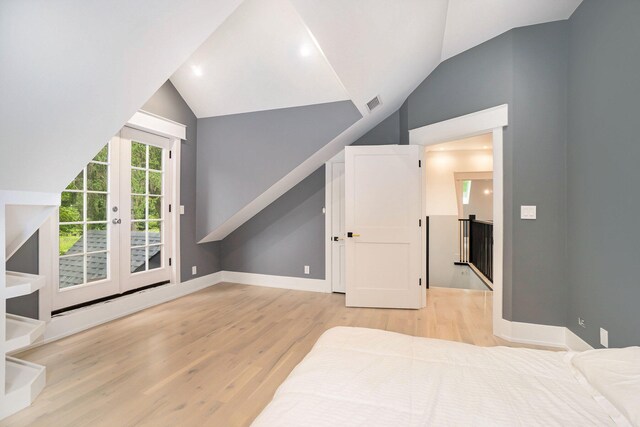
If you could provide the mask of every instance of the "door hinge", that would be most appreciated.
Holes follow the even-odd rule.
[[[173,158],[172,157],[172,152],[170,149],[169,154],[169,159]]]
[[[169,258],[169,266],[173,265],[172,264],[172,258]]]
[[[419,282],[419,286],[422,286],[422,280],[420,277]]]
[[[169,212],[170,214],[172,211],[172,206],[170,203],[168,208]]]
[[[423,226],[422,225],[421,219],[419,219],[419,227]]]
[[[418,165],[419,163],[419,167],[421,167],[421,160],[419,160]]]

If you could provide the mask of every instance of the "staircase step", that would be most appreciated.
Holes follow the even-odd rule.
[[[29,406],[35,399],[44,387],[46,379],[46,368],[43,366],[6,356],[5,391],[4,411],[1,415],[3,418]]]
[[[24,348],[34,343],[44,333],[45,327],[45,322],[11,314],[6,314],[6,334],[5,351],[8,353]]]
[[[6,279],[5,298],[7,299],[30,294],[44,286],[45,282],[45,276],[35,275],[31,274],[7,271],[6,274]]]

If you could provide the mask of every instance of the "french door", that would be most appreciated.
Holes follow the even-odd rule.
[[[131,128],[126,127],[104,147],[63,192],[59,216],[59,259],[53,296],[53,310],[60,309],[81,304],[170,280],[172,275],[171,252],[173,245],[170,215],[172,202],[172,162],[170,152],[173,140]]]

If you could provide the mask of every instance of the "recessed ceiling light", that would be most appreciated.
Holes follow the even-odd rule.
[[[199,77],[203,75],[202,67],[196,66],[195,65],[191,67],[194,74],[195,75]]]
[[[311,48],[307,45],[302,45],[300,48],[299,53],[301,57],[307,57],[311,55]]]
[[[483,145],[483,149],[487,149],[489,147],[485,145],[484,147]]]

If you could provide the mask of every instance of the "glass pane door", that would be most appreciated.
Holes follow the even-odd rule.
[[[122,167],[127,169],[127,173],[123,173],[122,192],[126,191],[129,195],[127,201],[128,205],[126,224],[124,214],[121,239],[129,244],[124,248],[121,260],[123,266],[127,266],[127,271],[121,271],[123,284],[127,290],[156,283],[170,279],[169,259],[166,248],[169,224],[167,220],[169,208],[167,184],[168,149],[133,139],[125,139],[121,148],[128,154],[122,159]]]
[[[61,196],[61,205],[59,209],[59,231],[57,288],[54,297],[54,308],[62,308],[110,295],[117,291],[117,275],[114,269],[114,249],[117,258],[117,236],[110,221],[110,207],[118,197],[117,187],[113,183],[113,161],[118,153],[111,142],[104,147],[67,187]]]
[[[171,140],[126,127],[99,152],[68,186],[61,196],[62,201],[59,213],[59,255],[57,281],[53,298],[53,309],[61,309],[170,280],[172,273],[170,253],[172,248],[170,207],[172,194],[170,177],[173,173],[169,152]]]
[[[162,248],[163,244],[162,227],[164,219],[162,214],[164,171],[162,155],[162,148],[152,146],[132,141],[131,146],[131,253],[130,273],[135,273],[147,271],[162,267]]]

